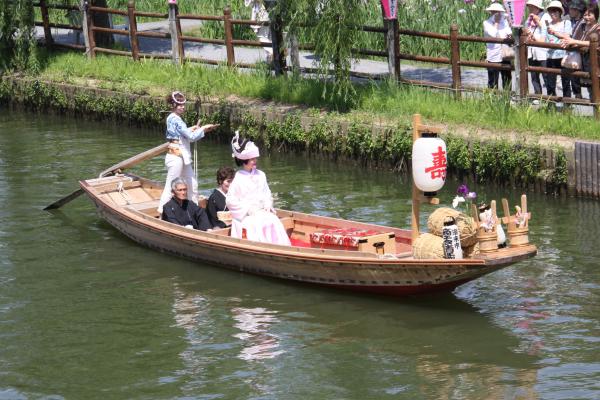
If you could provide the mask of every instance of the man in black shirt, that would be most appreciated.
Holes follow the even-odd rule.
[[[204,231],[212,228],[209,221],[205,210],[196,205],[195,203],[187,199],[187,186],[184,180],[180,178],[177,178],[172,181],[171,187],[173,198],[163,206],[162,220],[174,223],[183,226]]]

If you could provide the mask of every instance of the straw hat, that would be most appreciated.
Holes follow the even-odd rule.
[[[550,2],[546,8],[546,10],[555,9],[560,9],[562,15],[563,12],[564,14],[564,9],[561,2],[562,1],[554,0]]]
[[[491,12],[506,12],[505,8],[500,4],[495,2],[490,5],[490,6],[486,8],[486,11]]]
[[[541,10],[543,10],[544,9],[542,0],[528,0],[526,4],[526,5],[530,5],[535,7]]]

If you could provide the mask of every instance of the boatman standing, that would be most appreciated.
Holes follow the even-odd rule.
[[[182,118],[185,111],[186,99],[182,93],[178,92],[173,92],[167,98],[167,102],[170,106],[172,111],[167,118],[166,123],[166,138],[169,142],[168,153],[165,158],[165,164],[167,168],[167,175],[163,192],[159,203],[158,212],[162,214],[164,204],[169,201],[170,195],[170,189],[172,180],[178,177],[182,177],[189,188],[188,199],[198,203],[197,182],[192,166],[192,157],[190,148],[190,144],[203,138],[205,134],[215,129],[219,125],[209,124],[202,126],[195,125],[188,127]]]

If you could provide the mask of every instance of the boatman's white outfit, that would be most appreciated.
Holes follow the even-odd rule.
[[[192,166],[192,160],[190,144],[205,137],[204,129],[199,128],[193,131],[187,126],[180,116],[175,113],[171,113],[167,118],[166,138],[170,142],[168,153],[165,158],[165,164],[167,168],[167,175],[163,192],[161,196],[158,211],[162,214],[163,206],[172,198],[171,189],[171,183],[174,178],[181,177],[192,190],[188,190],[188,199],[198,204],[198,184]]]

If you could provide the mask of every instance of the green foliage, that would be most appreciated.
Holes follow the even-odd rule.
[[[323,80],[329,75],[329,69],[333,67],[333,79],[334,83],[331,93],[327,93],[327,86],[324,86],[323,96],[340,97],[345,103],[350,102],[355,91],[350,83],[349,71],[353,60],[352,49],[360,47],[360,36],[357,27],[366,23],[367,9],[370,4],[359,1],[335,0],[322,1],[318,0],[279,0],[273,15],[279,15],[290,34],[298,36],[301,32],[307,42],[314,44],[317,58]]]
[[[400,125],[394,130],[387,130],[385,133],[385,158],[391,160],[395,170],[401,171],[402,170],[408,170],[408,163],[411,159],[412,147],[412,135],[410,126]]]
[[[568,176],[568,164],[567,157],[563,148],[558,148],[558,147],[554,149],[554,153],[556,156],[555,161],[555,165],[550,178],[550,183],[555,187],[559,187],[563,186],[567,184]]]
[[[460,137],[452,135],[447,135],[445,139],[447,150],[448,166],[449,168],[458,172],[470,171],[472,167],[472,160],[469,147],[469,143]]]
[[[38,69],[36,51],[36,44],[34,36],[34,9],[32,0],[19,0],[16,2],[17,6],[16,21],[17,28],[15,44],[14,65],[17,70],[23,70],[30,69],[36,73]]]
[[[538,178],[542,163],[540,151],[540,147],[536,145],[515,144],[504,141],[495,141],[484,143],[478,142],[473,144],[472,149],[472,170],[477,181],[482,182],[490,181],[499,182],[513,182],[517,184],[522,185],[533,182]]]
[[[35,39],[33,34],[34,24],[34,9],[32,0],[19,0],[9,1],[5,0],[0,2],[0,72],[7,69],[28,70],[35,72],[39,69]]]

